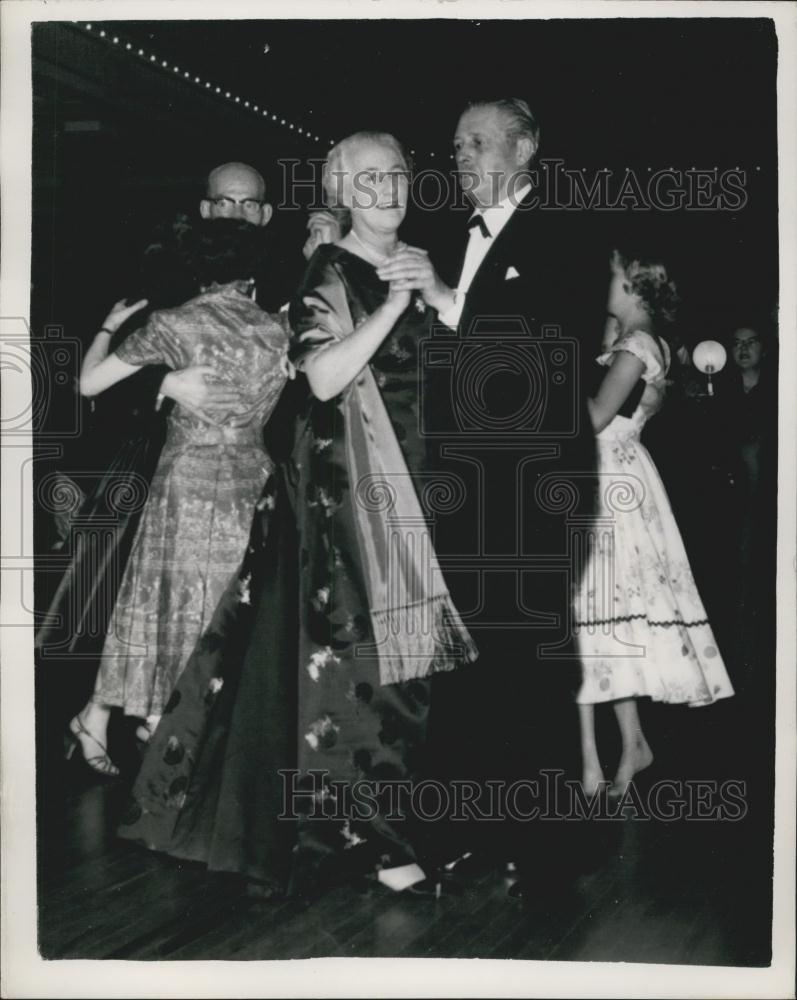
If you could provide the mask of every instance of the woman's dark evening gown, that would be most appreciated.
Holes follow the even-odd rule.
[[[343,397],[320,403],[307,393],[301,404],[293,456],[270,479],[257,506],[249,545],[237,582],[226,593],[177,686],[144,759],[119,835],[183,858],[202,860],[212,869],[242,873],[303,894],[350,875],[417,861],[420,831],[402,813],[401,803],[385,818],[395,802],[369,800],[359,814],[346,799],[356,780],[411,782],[419,770],[429,709],[429,680],[423,679],[382,686],[376,656],[361,654],[372,635],[364,581],[353,553],[357,542],[346,468]],[[324,312],[335,326],[350,331],[384,301],[388,290],[368,263],[337,246],[321,246],[312,259],[291,309],[294,360],[320,345],[297,341],[302,330],[324,326]],[[433,312],[410,305],[372,359],[371,367],[419,495],[423,496],[424,444],[419,432],[418,341],[430,327]]]

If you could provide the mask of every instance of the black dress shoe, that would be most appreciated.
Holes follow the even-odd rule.
[[[499,866],[495,859],[482,852],[468,852],[441,867],[440,874],[445,878],[476,878],[489,873],[495,872]]]
[[[431,878],[427,878],[410,886],[395,894],[398,896],[419,898],[424,899],[436,899],[441,897],[443,893],[443,886],[442,882]]]

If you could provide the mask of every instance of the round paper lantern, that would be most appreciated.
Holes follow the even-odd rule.
[[[726,364],[727,354],[722,344],[713,340],[708,340],[700,343],[695,347],[692,356],[693,363],[697,369],[707,376],[707,387],[708,395],[713,396],[712,375],[722,370]]]

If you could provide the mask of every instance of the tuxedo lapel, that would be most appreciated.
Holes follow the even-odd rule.
[[[494,241],[476,273],[468,290],[463,315],[466,327],[470,327],[470,319],[477,314],[497,314],[509,308],[511,312],[516,312],[513,302],[518,285],[527,288],[534,283],[535,276],[531,274],[530,259],[533,254],[532,244],[534,239],[531,223],[526,217],[530,212],[519,206]]]

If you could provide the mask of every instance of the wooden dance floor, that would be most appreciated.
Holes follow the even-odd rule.
[[[507,896],[512,874],[496,870],[465,883],[462,896],[428,900],[385,893],[377,888],[337,888],[314,902],[250,900],[239,880],[151,853],[114,837],[126,790],[121,785],[99,785],[84,771],[51,759],[46,794],[40,794],[40,952],[48,958],[159,960],[223,959],[252,960],[344,956],[466,957],[766,966],[769,962],[771,903],[771,790],[766,779],[769,753],[725,762],[725,778],[744,765],[749,786],[749,812],[743,820],[733,822],[626,819],[592,823],[591,856],[583,858],[575,880],[552,897],[519,901]],[[661,751],[647,783],[666,777],[714,777],[704,767],[717,764],[737,727],[739,706],[725,710],[682,711],[658,737]],[[715,747],[696,763],[695,745]]]

